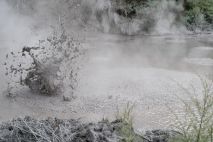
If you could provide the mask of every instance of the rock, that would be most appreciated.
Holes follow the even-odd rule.
[[[70,102],[72,99],[73,98],[63,95],[63,101]]]
[[[97,123],[82,123],[76,120],[70,119],[69,120],[53,118],[48,118],[44,120],[38,120],[28,116],[24,118],[18,118],[13,120],[6,123],[0,124],[0,142],[13,142],[26,141],[35,142],[40,141],[45,142],[50,141],[59,142],[63,141],[64,142],[72,142],[70,141],[77,142],[125,142],[124,136],[120,135],[120,130],[123,124],[121,120],[116,120],[110,123],[107,119]],[[177,135],[178,133],[173,131],[167,130],[155,130],[151,131],[147,131],[143,136],[135,133],[135,138],[134,142],[168,142],[169,139]]]
[[[116,12],[118,15],[128,18],[132,18],[131,19],[135,17],[136,17],[137,14],[135,9],[130,10],[132,11],[127,11],[127,13],[125,9],[117,9]]]
[[[144,141],[145,142],[169,142],[169,139],[174,138],[178,133],[174,131],[170,130],[154,130],[150,131],[147,131],[143,137],[145,138]]]
[[[49,141],[62,142],[60,141],[68,142],[72,142],[70,141],[77,142],[117,142],[121,139],[117,136],[116,126],[117,128],[119,122],[110,123],[109,121],[103,121],[95,124],[95,123],[84,124],[78,121],[72,119],[68,120],[64,120],[53,118],[49,118],[45,120],[37,120],[31,117],[24,117],[26,118],[21,118],[15,119],[9,122],[1,124],[0,127],[0,141],[3,142],[13,142],[26,141],[35,142],[40,141],[45,142]]]

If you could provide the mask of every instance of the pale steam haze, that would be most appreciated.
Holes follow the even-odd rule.
[[[144,23],[147,17],[140,19],[133,19],[129,21],[121,17],[116,13],[111,9],[113,9],[110,0],[95,0],[69,1],[62,0],[60,2],[56,0],[52,1],[49,0],[45,1],[40,0],[36,1],[16,0],[15,1],[9,0],[1,0],[1,20],[1,26],[4,28],[1,28],[1,37],[3,33],[4,34],[3,38],[17,36],[17,38],[25,38],[25,34],[28,38],[30,34],[37,34],[40,29],[40,32],[45,29],[49,29],[62,22],[66,24],[70,29],[73,28],[71,25],[76,25],[89,26],[89,28],[95,28],[106,33],[111,32],[120,32],[123,34],[128,34],[132,35],[134,34],[143,33]],[[175,19],[178,14],[183,10],[182,3],[177,4],[174,2],[163,0],[161,4],[156,6],[154,4],[153,8],[146,9],[145,13],[151,18],[155,20],[154,25],[151,31],[151,34],[156,34],[181,33],[186,32],[186,28],[180,24],[175,24]],[[9,34],[13,31],[12,35]]]
[[[29,115],[40,119],[50,117],[57,117],[65,119],[70,118],[76,119],[80,117],[83,122],[96,122],[105,118],[114,119],[118,108],[124,108],[127,103],[136,104],[133,111],[134,117],[134,125],[136,130],[157,129],[168,129],[174,121],[174,117],[169,111],[168,106],[173,109],[176,114],[182,117],[184,113],[182,102],[176,98],[189,99],[184,91],[180,88],[180,84],[191,91],[195,88],[199,92],[197,96],[199,97],[202,87],[198,76],[211,75],[213,67],[213,34],[195,34],[191,31],[188,31],[186,26],[177,20],[184,10],[183,3],[166,0],[162,0],[160,4],[153,2],[152,7],[147,7],[141,10],[139,14],[127,17],[118,12],[120,9],[116,7],[113,0],[0,0],[0,52],[1,56],[0,77],[1,81],[0,86],[1,93],[0,98],[0,121],[5,121],[22,116]],[[5,76],[5,65],[8,60],[16,66],[20,64],[25,65],[33,60],[28,60],[30,56],[25,57],[19,56],[24,46],[37,47],[44,44],[55,49],[40,48],[42,54],[35,55],[31,55],[31,58],[42,57],[41,63],[45,63],[45,75],[39,79],[47,77],[50,83],[49,88],[55,85],[61,89],[59,94],[51,96],[45,95],[32,91],[33,87],[29,89],[29,86],[17,85],[13,93],[12,97],[8,97],[8,90],[7,85],[12,79]],[[68,46],[72,53],[78,53],[79,58],[75,56],[69,57],[70,55],[64,46]],[[62,33],[57,42],[53,42],[56,35]],[[50,44],[45,44],[49,39],[53,40]],[[17,57],[11,53],[11,52],[18,53]],[[59,42],[60,48],[55,47]],[[76,57],[77,61],[70,62]],[[73,42],[66,42],[67,38]],[[69,79],[75,76],[74,81]],[[6,53],[9,56],[7,61]],[[71,37],[63,35],[65,33]],[[36,63],[40,66],[40,61]],[[75,86],[71,83],[75,81]],[[38,88],[44,88],[34,85]],[[20,78],[17,74],[16,78]]]
[[[175,34],[187,33],[185,26],[179,23],[179,25],[175,23],[177,21],[175,21],[178,14],[184,10],[183,5],[183,3],[180,3],[178,4],[173,1],[171,1],[163,0],[163,1],[158,7],[156,14],[157,21],[156,25],[155,30],[158,34],[167,34],[171,33]],[[172,12],[173,9],[176,12]]]
[[[147,20],[152,20],[150,27],[153,25],[151,32],[151,34],[176,34],[187,33],[187,31],[184,25],[180,23],[176,23],[176,19],[181,13],[184,10],[182,1],[178,3],[174,1],[161,0],[163,1],[160,4],[156,2],[153,2],[153,6],[142,11],[142,13],[144,13],[143,17],[129,20],[119,16],[118,14],[113,11],[113,8],[111,3],[110,0],[101,0],[93,1],[83,0],[82,5],[86,8],[82,9],[86,13],[83,15],[83,19],[85,15],[86,22],[94,22],[94,15],[98,15],[96,14],[98,13],[102,15],[98,18],[102,18],[102,20],[99,26],[100,29],[105,32],[115,31],[120,32],[124,34],[132,35],[140,33],[144,33],[144,29],[146,25]],[[95,23],[94,26],[96,26]],[[95,19],[98,20],[100,19]]]
[[[29,17],[24,16],[17,13],[4,1],[0,1],[1,8],[0,11],[0,16],[1,20],[0,25],[1,26],[0,33],[1,41],[5,43],[6,44],[5,46],[7,46],[7,44],[9,44],[13,46],[13,43],[11,42],[22,42],[28,37],[32,34],[30,29],[32,24],[32,19]],[[3,48],[5,48],[1,46],[3,45],[0,46]]]

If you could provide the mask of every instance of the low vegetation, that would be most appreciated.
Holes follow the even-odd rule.
[[[176,11],[178,10],[174,7],[176,6],[171,7],[171,11],[175,13],[176,13],[176,22],[181,22],[186,26],[188,30],[194,31],[199,30],[211,30],[213,27],[213,1],[211,0],[162,0],[158,1],[150,0],[117,0],[116,3],[116,7],[120,8],[117,12],[117,13],[123,16],[128,18],[132,18],[139,15],[143,15],[143,18],[142,16],[143,20],[145,18],[146,19],[148,17],[144,17],[144,14],[148,12],[147,10],[149,10],[147,8],[157,9],[157,5],[160,5],[160,3],[167,1],[168,3],[174,1],[175,5],[177,5],[178,8],[178,4],[182,3],[183,7],[183,10]]]
[[[123,138],[125,142],[139,142],[137,141],[144,142],[154,142],[157,140],[161,142],[213,142],[213,81],[208,80],[200,78],[203,89],[201,94],[197,94],[196,90],[192,91],[192,92],[187,89],[183,88],[186,93],[190,96],[190,100],[186,101],[182,100],[184,106],[185,112],[184,120],[171,111],[176,117],[176,122],[173,126],[173,130],[158,130],[148,131],[144,134],[139,135],[134,133],[133,124],[133,117],[132,115],[133,105],[127,104],[126,108],[122,112],[118,112],[117,119],[122,120],[121,126],[119,132]]]
[[[137,137],[134,131],[133,126],[133,120],[132,111],[134,106],[129,104],[130,103],[128,103],[124,110],[121,112],[118,111],[117,114],[116,118],[119,120],[121,120],[122,123],[120,124],[122,124],[119,131],[120,135],[123,137],[123,141],[126,142],[135,142],[136,137]]]
[[[176,123],[175,128],[179,131],[181,135],[180,135],[175,139],[171,141],[174,142],[213,142],[213,86],[213,82],[202,79],[201,80],[203,88],[201,98],[198,97],[195,91],[192,93],[185,89],[186,93],[191,97],[191,102],[182,101],[184,105],[185,109],[185,119],[184,121],[177,117],[176,115],[177,121],[177,125]]]
[[[186,26],[191,30],[194,30],[198,28],[202,30],[210,30],[213,26],[213,1],[211,0],[185,0],[184,7],[185,11],[184,12],[184,17]]]

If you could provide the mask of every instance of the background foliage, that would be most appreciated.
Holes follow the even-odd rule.
[[[181,14],[180,22],[181,22],[186,25],[187,28],[192,31],[197,29],[202,30],[208,30],[213,28],[213,0],[165,0],[168,1],[173,1],[177,2],[177,5],[179,2],[183,2],[183,5],[184,11],[183,11],[176,16],[180,16]],[[142,12],[144,8],[151,7],[153,6],[153,3],[160,3],[164,1],[162,0],[157,1],[151,0],[116,0],[116,4],[126,12],[126,17],[132,18],[132,15],[127,13],[135,13],[135,15],[141,14],[141,10]]]

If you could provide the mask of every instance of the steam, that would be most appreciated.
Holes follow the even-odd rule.
[[[174,1],[162,0],[159,4],[158,2],[158,6],[156,11],[154,17],[156,17],[156,24],[154,29],[154,33],[155,32],[159,34],[167,34],[174,33],[179,34],[187,30],[186,29],[186,28],[178,22],[176,18],[177,18],[178,14],[180,14],[180,12],[184,10],[183,5],[182,3],[178,3]]]
[[[32,20],[28,17],[26,17],[17,13],[4,1],[0,1],[0,20],[1,18],[0,27],[0,34],[1,44],[3,48],[13,46],[15,46],[14,42],[21,44],[22,43],[28,39],[28,41],[29,41],[31,33],[30,26],[32,24]]]
[[[5,37],[3,38],[11,37],[10,32],[15,31],[14,33],[19,34],[26,35],[26,37],[30,37],[31,32],[41,32],[51,27],[61,23],[65,23],[67,29],[77,30],[72,25],[78,26],[78,28],[86,27],[88,29],[94,28],[100,31],[107,33],[118,33],[130,35],[139,34],[167,34],[167,33],[171,34],[182,33],[187,31],[184,25],[180,24],[178,18],[183,10],[183,5],[181,2],[177,2],[168,0],[155,1],[151,3],[149,7],[142,7],[138,8],[137,16],[132,18],[128,18],[118,14],[116,11],[121,6],[116,5],[114,1],[110,0],[61,0],[63,1],[55,0],[45,0],[47,1],[39,0],[35,1],[35,0],[4,0],[0,2],[1,7],[1,11],[0,18],[4,20],[0,23],[2,27],[7,27],[5,28],[1,28],[5,31],[1,31],[0,36]],[[17,35],[12,35],[18,37],[24,37]],[[5,36],[5,32],[7,33]]]
[[[33,46],[38,40],[48,36],[48,34],[52,32],[54,27],[58,27],[61,23],[65,23],[70,26],[75,19],[77,14],[72,11],[76,11],[76,5],[79,4],[72,0],[70,1],[64,0],[60,1],[56,0],[44,0],[46,1],[40,0],[0,0],[0,16],[1,20],[0,25],[1,26],[0,33],[1,40],[8,43],[5,43],[7,47],[18,46],[20,47],[26,45]],[[15,44],[9,43],[8,40],[16,42]]]
[[[56,92],[54,87],[55,87],[52,80],[54,80],[55,76],[51,76],[50,70],[55,71],[48,68],[45,75],[43,77],[40,72],[44,73],[44,67],[47,68],[45,63],[41,62],[43,61],[53,61],[49,64],[56,64],[54,59],[56,59],[59,55],[60,53],[65,52],[69,56],[61,59],[60,67],[57,63],[57,67],[61,69],[57,72],[54,72],[55,74],[62,70],[62,75],[66,74],[65,72],[70,72],[65,76],[74,78],[78,74],[72,70],[78,69],[73,69],[74,64],[73,61],[78,55],[78,48],[73,44],[76,42],[70,42],[74,39],[67,40],[65,43],[66,38],[60,39],[54,37],[53,41],[51,41],[50,45],[46,45],[44,50],[42,47],[41,52],[37,55],[33,52],[28,58],[24,58],[23,53],[21,53],[21,49],[25,46],[32,47],[40,47],[44,45],[40,44],[45,41],[49,34],[62,24],[71,22],[74,14],[68,14],[72,10],[68,9],[75,4],[68,1],[55,1],[49,0],[45,1],[41,0],[36,1],[34,0],[7,0],[3,1],[0,1],[0,18],[2,19],[0,23],[1,28],[0,33],[1,45],[3,49],[7,49],[1,55],[5,54],[7,59],[4,63],[6,71],[5,72],[1,70],[1,74],[9,75],[8,79],[8,88],[10,92],[12,85],[16,91],[16,86],[21,87],[13,84],[21,82],[19,83],[23,86],[23,81],[32,91],[37,91],[47,84],[43,92]],[[71,86],[72,90],[76,86],[74,81],[71,79],[63,78],[63,85],[70,86],[65,88],[68,90]],[[28,73],[23,76],[22,75],[24,72],[24,66],[25,68],[29,67]],[[48,57],[51,53],[54,53],[54,56]],[[50,47],[53,47],[49,51],[45,51]],[[42,55],[42,61],[38,59]],[[72,83],[67,85],[64,80],[67,82]],[[56,52],[55,46],[54,48],[53,45],[58,47]],[[22,81],[22,80],[27,78],[28,80]],[[70,8],[75,10],[75,7]],[[71,67],[68,70],[67,66]],[[36,77],[38,77],[36,82],[35,83]],[[56,42],[58,44],[52,43],[52,42]],[[73,54],[75,51],[75,57]],[[63,50],[60,48],[64,47]],[[33,62],[31,61],[33,58]],[[43,53],[44,55],[40,54]]]
[[[127,34],[130,35],[142,33],[161,34],[171,34],[186,32],[186,28],[177,20],[183,10],[184,10],[182,1],[180,2],[165,0],[151,2],[150,6],[148,7],[141,7],[138,11],[137,16],[134,18],[130,18],[120,15],[115,11],[120,7],[117,5],[112,3],[114,2],[110,0],[101,0],[93,1],[85,0],[82,2],[83,8],[87,7],[87,11],[91,11],[85,15],[84,16],[85,12],[82,16],[83,18],[85,16],[87,21],[84,23],[88,23],[88,21],[96,19],[98,21],[99,29],[104,32],[119,32],[123,34]],[[89,17],[91,18],[89,20],[88,17]]]

